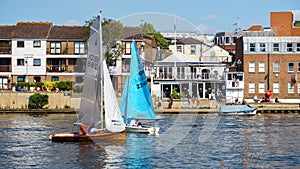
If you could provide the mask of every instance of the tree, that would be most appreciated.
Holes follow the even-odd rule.
[[[119,42],[122,39],[123,35],[122,33],[123,29],[123,25],[121,22],[110,19],[104,18],[101,24],[102,26],[102,39],[103,51],[105,56],[106,62],[107,60],[108,65],[110,65],[121,56],[122,48]],[[92,25],[93,21],[96,17],[92,17],[94,18],[88,21],[85,21],[85,26],[88,31],[88,33],[91,25]]]
[[[158,46],[162,49],[164,49],[168,48],[168,42],[160,33],[155,30],[154,26],[150,23],[144,22],[146,23],[141,24],[140,26],[142,27],[143,33],[147,35],[154,36],[155,39]]]
[[[42,109],[43,107],[44,106],[48,104],[48,95],[44,94],[36,93],[32,95],[29,98],[29,106],[28,104],[29,109]]]

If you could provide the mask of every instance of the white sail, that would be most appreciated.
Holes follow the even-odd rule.
[[[109,73],[105,60],[103,62],[103,66],[104,86],[104,94],[105,114],[105,125],[106,129],[112,132],[119,132],[125,130],[125,125],[122,118],[120,109],[115,93],[110,77]]]

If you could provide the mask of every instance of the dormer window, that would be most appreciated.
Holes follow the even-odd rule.
[[[41,41],[40,40],[37,40],[33,41],[33,46],[34,48],[38,48],[41,47]]]

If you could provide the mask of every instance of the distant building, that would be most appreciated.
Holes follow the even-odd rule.
[[[18,22],[17,25],[9,26],[0,26],[0,89],[7,89],[12,82],[31,82],[54,81],[64,81],[68,80],[75,81],[74,77],[77,75],[83,75],[84,69],[84,64],[81,63],[81,59],[86,59],[86,52],[87,48],[84,39],[88,36],[83,26],[55,26],[48,22]]]

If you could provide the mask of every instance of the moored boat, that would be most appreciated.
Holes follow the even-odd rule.
[[[257,108],[253,108],[247,105],[220,105],[219,114],[222,115],[256,115],[257,111]]]

